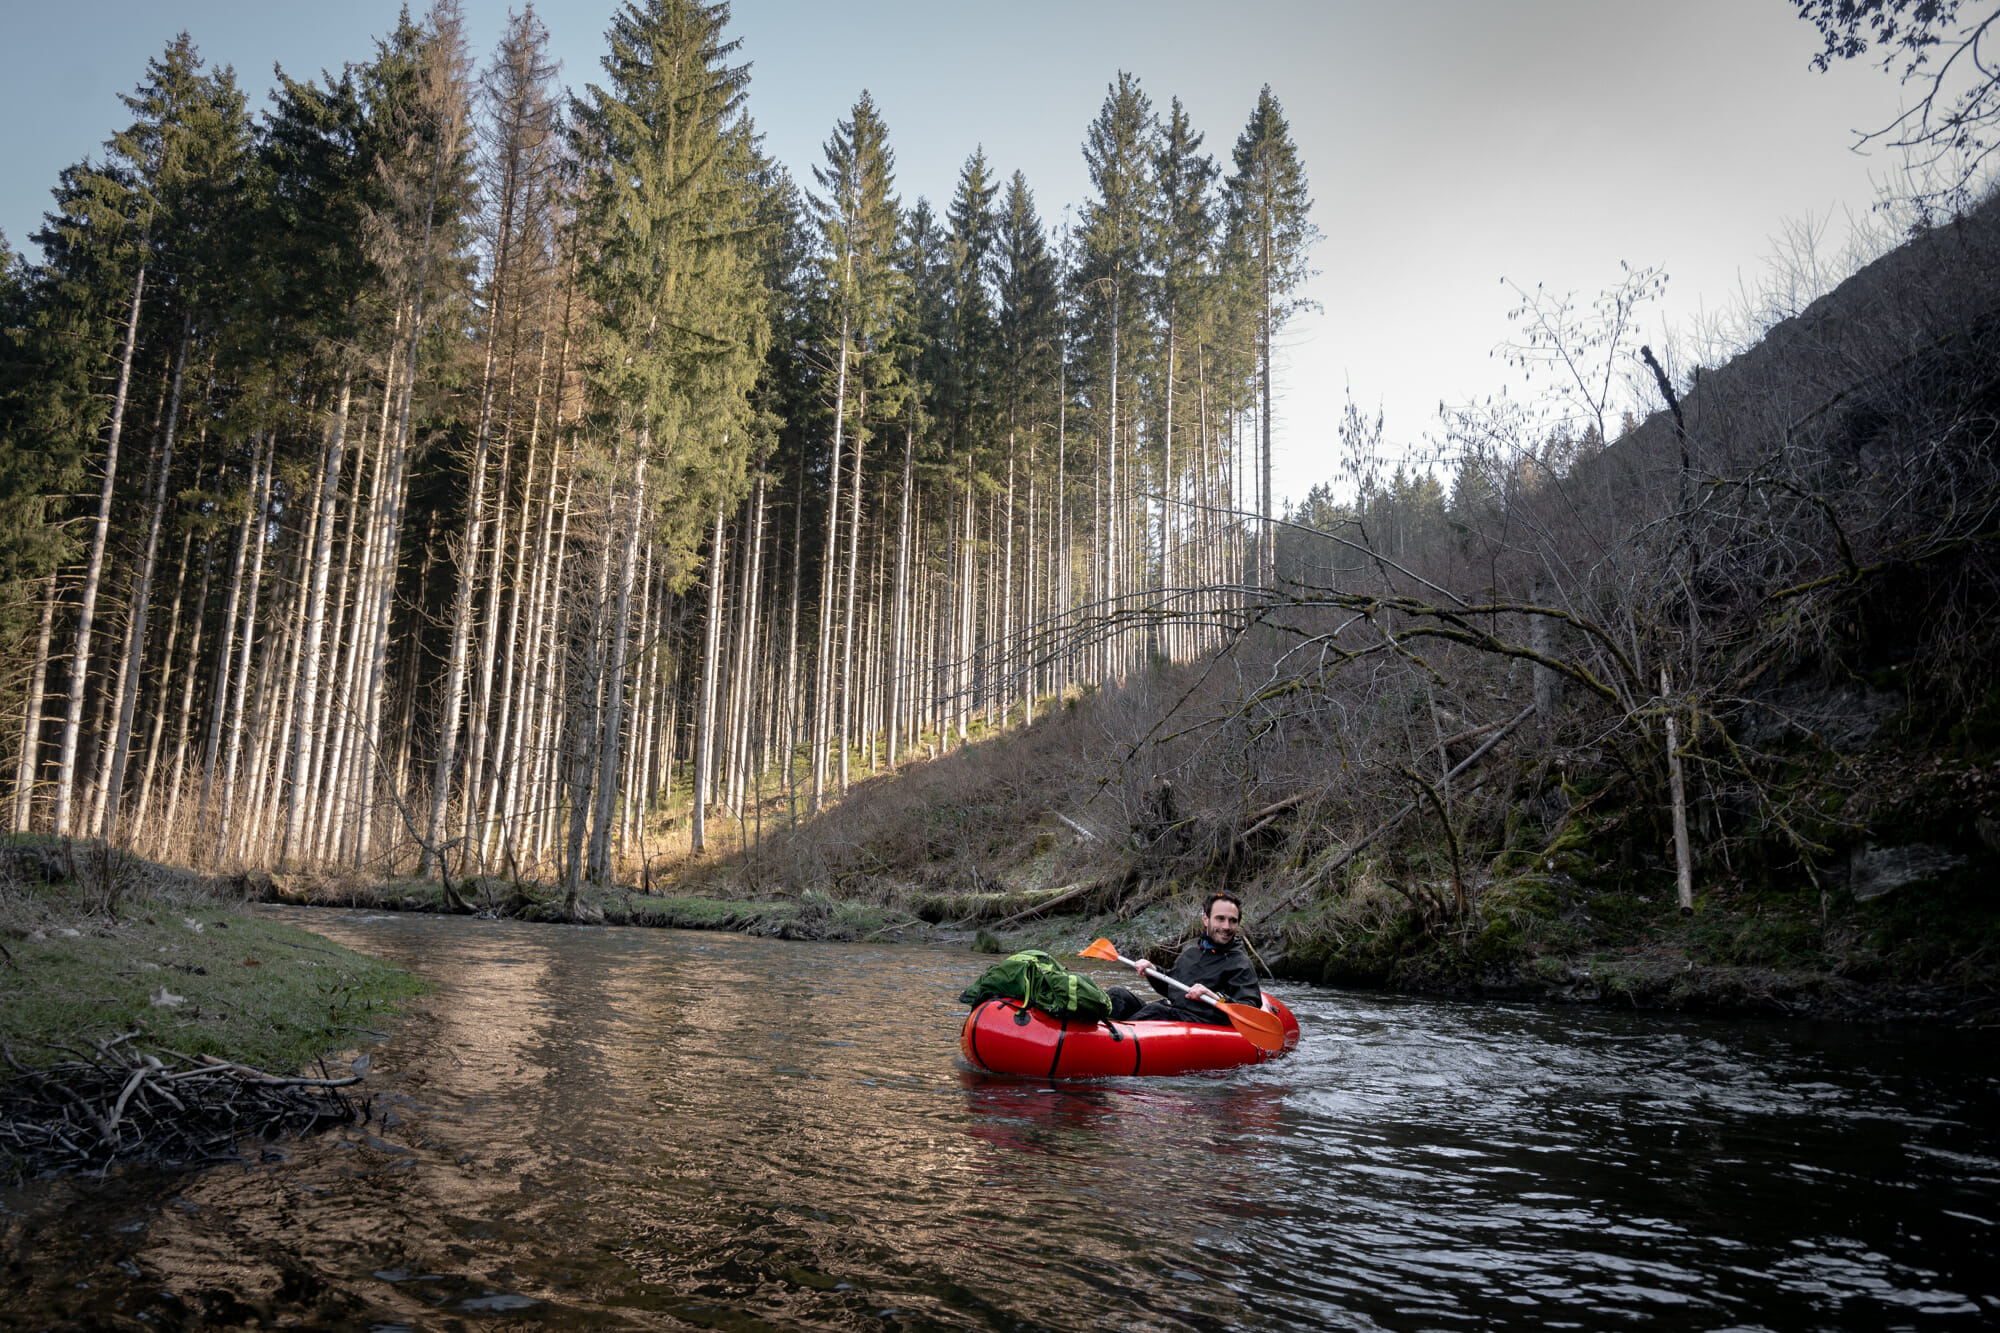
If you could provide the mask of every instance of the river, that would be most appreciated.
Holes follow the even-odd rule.
[[[26,1328],[621,1329],[1836,1329],[1993,1327],[2000,1319],[2000,1070],[1993,1033],[1863,1029],[1407,999],[1277,985],[1302,1024],[1302,1047],[1287,1059],[1222,1075],[1058,1086],[977,1076],[957,1063],[958,993],[989,959],[936,945],[808,945],[727,935],[269,908],[273,915],[411,966],[436,987],[368,1057],[376,1118],[367,1125],[253,1148],[240,1165],[39,1185],[4,1195],[5,1326]]]

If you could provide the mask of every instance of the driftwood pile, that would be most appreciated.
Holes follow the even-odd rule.
[[[74,1058],[34,1068],[21,1062],[10,1048],[0,1047],[14,1077],[0,1086],[0,1170],[10,1169],[17,1183],[37,1176],[75,1171],[102,1174],[113,1164],[140,1161],[165,1165],[197,1165],[234,1159],[237,1142],[245,1136],[300,1132],[369,1118],[370,1099],[355,1100],[340,1090],[361,1083],[361,1077],[281,1077],[209,1056],[191,1057],[168,1051],[144,1052],[131,1045],[137,1031],[92,1043],[94,1054],[63,1045],[49,1048]]]

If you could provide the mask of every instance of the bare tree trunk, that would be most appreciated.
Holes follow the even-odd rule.
[[[976,485],[974,460],[968,455],[961,530],[959,586],[963,591],[959,601],[957,657],[958,681],[956,692],[956,735],[961,744],[967,741],[974,699],[974,652],[978,589],[977,568]]]
[[[839,789],[844,798],[850,783],[849,766],[854,695],[853,682],[853,656],[860,528],[862,520],[864,435],[860,427],[866,416],[866,390],[858,395],[857,428],[851,450],[852,487],[850,507],[841,669],[839,688],[840,707],[838,740],[839,746]]]
[[[1101,539],[1105,546],[1103,560],[1105,574],[1103,594],[1107,611],[1118,619],[1107,644],[1110,659],[1098,676],[1121,674],[1124,636],[1121,596],[1124,590],[1120,580],[1123,566],[1124,506],[1120,485],[1119,428],[1121,379],[1122,287],[1114,280],[1113,297],[1109,407],[1105,449],[1106,455],[1105,521]]]
[[[1693,874],[1683,771],[1679,748],[1678,719],[1671,706],[1666,706],[1666,743],[1669,768],[1672,823],[1676,859],[1678,905],[1682,913],[1691,913],[1693,909]],[[1663,705],[1671,689],[1666,667],[1660,668],[1660,686]]]
[[[615,615],[601,740],[598,747],[599,769],[589,871],[595,883],[610,883],[609,837],[617,788],[630,625],[631,597],[638,538],[646,505],[647,467],[651,441],[648,427],[642,427],[637,440],[630,517],[621,546]]]
[[[743,669],[745,665],[740,652],[749,601],[750,553],[746,537],[744,554],[733,562],[733,572],[728,575],[719,625],[717,698],[712,723],[718,740],[711,750],[712,769],[709,780],[710,803],[728,813],[733,812],[736,769],[734,742],[738,706],[743,694]],[[747,501],[740,510],[736,529],[740,537],[751,526]]]
[[[887,763],[892,770],[898,765],[900,712],[904,704],[913,663],[908,652],[910,622],[909,609],[911,537],[910,528],[914,438],[914,424],[906,426],[906,445],[899,490],[900,509],[893,600],[892,659],[889,680]]]
[[[113,754],[106,784],[105,808],[101,836],[108,845],[115,840],[134,715],[159,535],[166,507],[187,352],[191,340],[192,312],[185,315],[176,359],[164,429],[160,463],[146,546],[131,607],[132,623],[128,633],[130,644],[122,674]]]
[[[736,723],[733,745],[738,755],[731,802],[740,812],[746,791],[746,775],[759,764],[752,745],[752,723],[759,709],[755,681],[761,676],[758,671],[760,626],[762,617],[763,548],[766,513],[766,479],[760,470],[755,484],[748,562],[747,598],[742,617],[742,634],[738,676],[743,683],[740,693],[742,703]]]
[[[47,575],[37,633],[35,656],[24,714],[21,749],[17,769],[14,799],[13,832],[26,834],[31,828],[33,794],[40,760],[44,699],[58,581],[55,573]]]
[[[519,849],[523,832],[520,822],[523,798],[530,809],[542,810],[554,805],[553,793],[543,780],[548,768],[541,758],[556,752],[555,665],[556,594],[560,587],[560,552],[552,552],[557,510],[556,474],[560,469],[561,455],[558,441],[552,440],[548,492],[544,505],[526,628],[525,664],[532,664],[532,671],[524,671],[526,697],[522,700],[511,748],[514,758],[507,770],[506,788],[500,804],[503,837]],[[574,467],[565,478],[563,505],[566,532],[568,497],[574,481]],[[539,846],[546,842],[538,833],[531,840]]]
[[[297,704],[296,734],[285,832],[280,847],[280,864],[288,863],[296,849],[303,849],[303,824],[309,799],[308,780],[312,769],[316,731],[321,647],[326,617],[326,596],[331,564],[332,541],[351,392],[351,375],[343,370],[335,414],[326,451],[319,520],[307,568],[311,591],[304,592],[306,621]]]
[[[546,761],[542,768],[541,806],[545,813],[543,842],[555,849],[563,785],[560,769],[563,752],[561,740],[565,707],[569,707],[577,692],[565,685],[565,664],[557,652],[551,651],[544,654],[542,699],[543,722],[539,734],[544,738]],[[565,481],[563,499],[544,607],[545,628],[553,645],[561,623],[562,594],[569,565],[570,544],[569,539],[577,469],[574,457]],[[597,602],[602,602],[602,589],[600,585]]]
[[[1066,383],[1067,349],[1066,341],[1058,353],[1058,454],[1054,510],[1056,570],[1051,589],[1055,610],[1061,618],[1058,622],[1062,636],[1067,639],[1072,587],[1069,514],[1067,504],[1066,414],[1067,400]],[[1066,647],[1061,654],[1054,679],[1054,692],[1059,696],[1068,689],[1070,652]]]
[[[995,675],[993,629],[995,599],[997,595],[998,551],[996,500],[989,494],[984,539],[976,549],[983,551],[985,575],[980,581],[980,601],[975,611],[974,657],[977,686],[976,702],[983,714],[983,722],[989,734],[994,724],[993,707]]]
[[[352,677],[355,655],[347,628],[348,608],[356,574],[355,560],[362,508],[362,483],[367,474],[368,416],[362,411],[341,553],[337,561],[339,572],[331,596],[333,620],[328,632],[328,681],[325,691],[326,724],[331,734],[316,743],[305,786],[314,799],[308,800],[301,856],[313,861],[326,861],[330,828],[343,817],[338,800],[348,725],[353,709]]]
[[[1537,662],[1531,668],[1531,681],[1538,726],[1545,741],[1554,736],[1561,683],[1557,672]],[[1536,615],[1530,618],[1529,637],[1531,649],[1546,661],[1552,659],[1556,649],[1554,631],[1556,622],[1549,616]],[[1536,605],[1544,605],[1550,590],[1542,579],[1538,578],[1533,583],[1533,596]]]
[[[1215,493],[1215,465],[1211,453],[1203,344],[1197,340],[1197,428],[1201,451],[1199,491],[1202,506],[1198,512],[1197,577],[1200,582],[1209,586],[1222,582],[1220,570],[1213,564],[1214,512],[1220,498]],[[1207,634],[1203,632],[1194,650],[1205,654],[1208,644]]]
[[[564,859],[565,879],[565,913],[575,914],[583,869],[585,835],[592,804],[591,793],[592,775],[596,771],[595,742],[599,732],[597,716],[601,697],[604,599],[610,551],[600,549],[598,589],[589,622],[582,627],[586,636],[582,673],[566,673],[568,689],[569,772],[568,779],[569,822]]]
[[[797,814],[797,750],[801,740],[801,701],[799,697],[799,658],[798,647],[803,575],[804,467],[795,470],[794,495],[794,538],[791,548],[791,590],[787,647],[783,694],[785,713],[784,769],[789,821],[795,821]]]
[[[322,464],[320,484],[308,509],[308,521],[297,548],[289,555],[290,575],[280,574],[274,580],[275,588],[283,590],[282,613],[274,617],[278,633],[266,636],[250,730],[251,740],[246,772],[249,795],[241,804],[246,815],[237,837],[246,855],[254,855],[254,863],[261,866],[271,864],[259,849],[267,847],[266,823],[275,831],[278,813],[273,807],[292,739],[293,711],[302,656],[299,629],[304,609],[305,577],[304,562],[317,530],[320,493],[324,488],[324,469]]]
[[[230,666],[234,653],[234,640],[241,601],[244,574],[262,474],[262,439],[252,441],[251,470],[244,498],[244,512],[236,535],[209,700],[208,732],[204,747],[203,776],[196,818],[196,857],[201,856],[211,817],[214,780],[221,757],[222,732],[226,720],[229,691]]]
[[[489,339],[483,378],[482,400],[468,494],[467,512],[454,599],[445,681],[438,714],[438,747],[425,840],[418,871],[420,877],[430,878],[444,832],[449,800],[456,771],[471,628],[473,585],[478,576],[485,525],[486,474],[489,458],[495,340]]]
[[[1177,331],[1174,317],[1170,314],[1167,325],[1167,355],[1164,380],[1164,423],[1162,439],[1163,461],[1160,482],[1160,539],[1159,574],[1164,612],[1168,599],[1167,590],[1174,587],[1173,505],[1176,491],[1173,465],[1175,377],[1176,373]],[[1160,623],[1164,650],[1169,660],[1180,660],[1178,631],[1170,618]]]
[[[643,862],[644,839],[657,788],[653,779],[665,650],[661,624],[667,612],[665,583],[656,579],[656,551],[650,539],[646,545],[640,619],[642,634],[640,689],[642,708],[635,731],[635,740],[627,798],[626,835],[639,843]]]
[[[199,671],[201,643],[211,584],[213,560],[213,542],[210,538],[202,544],[202,575],[191,627],[179,709],[177,713],[173,756],[169,769],[163,826],[167,839],[175,837],[180,804],[184,794],[184,778],[190,731],[194,717],[195,693]]]
[[[143,835],[149,814],[173,680],[174,653],[178,643],[184,603],[186,576],[193,549],[192,532],[186,532],[178,563],[168,631],[161,653],[160,682],[151,715],[146,757],[141,769],[140,788],[134,804],[135,816],[132,839],[135,844]]]
[[[462,106],[434,102],[430,109],[443,132],[433,140],[429,187],[426,195],[416,277],[409,302],[410,323],[405,361],[406,370],[399,408],[396,445],[398,477],[403,475],[411,432],[411,411],[425,319],[432,246],[444,161],[457,148]],[[385,654],[389,605],[395,579],[394,537],[385,571],[379,653]],[[434,801],[430,832],[421,850],[420,875],[428,877],[443,813]],[[432,97],[454,102],[457,90],[447,74],[444,83],[428,90]],[[455,742],[457,694],[454,688],[445,704],[452,720],[440,729],[451,732]],[[442,763],[436,801],[448,798],[449,763]],[[398,754],[398,770],[409,755],[407,730]],[[455,618],[454,647],[460,649],[458,671],[462,683],[462,645]],[[456,894],[447,887],[445,895],[448,906],[461,907]],[[400,526],[401,490],[396,497],[396,522]],[[485,440],[483,420],[479,442],[483,464]],[[403,776],[399,770],[396,783],[399,799]],[[371,741],[380,734],[371,728]],[[480,486],[475,486],[475,504]],[[379,699],[373,702],[379,713]]]
[[[1038,582],[1036,576],[1038,562],[1044,557],[1038,537],[1046,538],[1038,527],[1039,512],[1036,437],[1032,428],[1028,441],[1026,528],[1024,535],[1022,610],[1022,642],[1017,649],[1022,721],[1024,728],[1033,722],[1035,704],[1038,694],[1040,665],[1039,638],[1040,609],[1037,603]]]
[[[494,669],[500,618],[499,608],[505,582],[504,561],[507,530],[507,499],[510,485],[512,430],[503,430],[500,464],[494,499],[493,532],[477,666],[477,674],[470,713],[468,741],[464,758],[463,810],[463,843],[465,857],[475,865],[483,859],[483,837],[480,833],[480,811],[494,687]]]
[[[323,781],[329,804],[319,837],[320,857],[326,860],[358,859],[361,827],[366,805],[361,774],[372,739],[369,718],[373,710],[370,677],[377,625],[376,599],[384,510],[391,503],[394,453],[391,425],[392,406],[397,399],[395,369],[397,341],[391,336],[377,412],[374,465],[371,471],[365,524],[360,527],[360,553],[353,572],[351,628],[336,636],[346,658],[340,676],[336,739],[327,753],[332,770]],[[359,510],[362,461],[357,460],[355,506]]]
[[[617,793],[612,803],[612,829],[616,836],[615,864],[624,859],[631,841],[637,804],[637,763],[644,751],[645,695],[649,672],[646,665],[655,659],[647,646],[650,642],[651,544],[646,543],[643,551],[635,553],[636,572],[633,580],[638,593],[635,640],[640,646],[634,655],[638,663],[632,670],[633,679],[627,690],[632,696],[629,744],[621,744],[620,766],[615,775]]]
[[[535,841],[537,850],[552,846],[557,795],[556,768],[560,753],[554,651],[538,651],[541,642],[556,643],[556,607],[567,544],[570,503],[573,496],[575,467],[563,474],[562,457],[567,359],[572,340],[577,253],[572,247],[568,274],[563,283],[562,337],[553,380],[549,484],[536,567],[537,586],[530,604],[527,661],[537,664],[529,698],[522,703],[515,755],[546,756],[546,762],[536,762],[520,781],[530,808],[541,811]],[[511,827],[518,814],[516,774],[525,765],[517,758],[503,805],[502,821]],[[556,485],[558,474],[564,476],[560,540],[551,547],[555,525]],[[539,431],[542,396],[539,380],[533,429]]]
[[[1015,489],[1017,433],[1014,424],[1010,421],[1004,512],[1003,573],[1000,593],[1001,621],[995,690],[999,701],[1001,726],[1005,726],[1007,714],[1014,701],[1017,657],[1015,643],[1014,573]]]
[[[94,616],[116,482],[117,464],[147,269],[143,264],[137,271],[126,324],[125,339],[113,405],[98,512],[93,531],[81,599],[59,763],[55,829],[60,834],[73,833],[71,816],[76,758],[88,672]]]
[[[388,649],[407,485],[409,403],[415,366],[406,359],[402,384],[396,385],[393,350],[384,393],[394,386],[398,420],[395,429],[383,439],[384,451],[377,467],[386,469],[380,514],[370,516],[374,562],[373,587],[365,592],[370,623],[367,629],[368,652],[360,703],[365,715],[358,720],[353,805],[355,812],[350,863],[359,868],[370,854],[379,765],[382,759],[381,737],[388,684]]]
[[[836,586],[836,553],[839,529],[838,517],[850,329],[848,314],[843,305],[840,348],[837,373],[833,437],[831,447],[828,487],[828,516],[823,559],[819,641],[815,677],[812,810],[816,815],[823,807],[832,713],[830,695],[832,684],[832,636]]]
[[[1259,542],[1259,587],[1266,589],[1275,587],[1275,535],[1272,485],[1272,335],[1270,239],[1267,235],[1260,259],[1260,273],[1262,284],[1259,348],[1261,375],[1260,431],[1261,435],[1260,492],[1262,526]]]
[[[724,559],[724,513],[722,503],[718,498],[711,548],[708,613],[705,628],[697,717],[697,745],[692,785],[691,851],[698,854],[705,849],[707,809],[713,744],[715,691],[726,566]]]
[[[265,519],[271,487],[275,449],[275,431],[267,438],[260,490],[255,487],[249,503],[254,519],[249,571],[245,582],[241,645],[236,672],[236,679],[225,725],[227,736],[214,851],[217,861],[227,853],[236,796],[235,785],[240,756],[251,665],[256,638],[257,610],[268,524]]]
[[[490,838],[506,839],[510,813],[503,808],[504,795],[512,790],[519,751],[515,720],[526,710],[516,702],[517,654],[524,600],[532,603],[539,594],[539,570],[529,570],[529,540],[532,523],[534,487],[551,339],[547,328],[560,282],[549,283],[538,352],[519,527],[514,561],[515,583],[508,616],[499,693],[499,716],[494,730],[497,738],[492,778],[483,802],[489,829],[480,836],[480,854],[484,858]]]
[[[866,765],[871,775],[877,771],[877,740],[882,726],[880,696],[882,657],[880,638],[880,617],[890,481],[885,475],[878,515],[882,518],[874,526],[872,542],[874,551],[862,642],[862,657],[864,664],[864,685],[859,712],[861,733],[866,749]]]

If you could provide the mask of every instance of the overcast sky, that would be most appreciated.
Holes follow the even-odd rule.
[[[1334,470],[1336,427],[1346,393],[1385,415],[1389,439],[1414,443],[1435,431],[1438,404],[1479,398],[1501,386],[1505,368],[1490,352],[1508,333],[1509,281],[1591,294],[1618,279],[1620,262],[1663,266],[1671,280],[1646,334],[1731,305],[1789,221],[1830,216],[1837,244],[1851,214],[1865,216],[1894,162],[1850,152],[1856,128],[1874,128],[1895,114],[1899,89],[1868,65],[1810,71],[1817,40],[1789,0],[1230,0],[1003,0],[735,0],[732,27],[753,70],[750,105],[770,152],[806,183],[827,134],[867,87],[888,123],[902,197],[947,201],[964,157],[981,143],[1000,175],[1023,169],[1049,224],[1088,192],[1079,144],[1118,70],[1133,71],[1158,107],[1177,94],[1224,161],[1264,82],[1281,98],[1308,171],[1321,232],[1312,291],[1324,313],[1298,318],[1285,337],[1276,425],[1277,493],[1295,499]],[[70,0],[10,7],[8,74],[0,88],[0,227],[17,250],[26,249],[61,167],[90,155],[128,118],[116,98],[181,28],[212,63],[232,65],[260,108],[276,62],[296,78],[367,58],[398,12],[398,0]],[[571,86],[595,80],[611,0],[547,0],[538,6]],[[490,53],[509,6],[502,0],[464,0],[476,52]]]

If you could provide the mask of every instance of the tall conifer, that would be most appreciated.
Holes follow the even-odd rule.
[[[1163,587],[1176,586],[1176,513],[1180,472],[1188,462],[1184,451],[1177,467],[1175,450],[1180,423],[1176,415],[1176,394],[1181,372],[1181,344],[1187,320],[1197,299],[1216,226],[1208,192],[1218,170],[1212,158],[1200,152],[1203,136],[1193,131],[1183,104],[1175,96],[1163,121],[1154,163],[1155,205],[1153,238],[1156,303],[1165,334],[1164,364],[1161,368],[1160,437],[1161,458],[1160,575]]]
[[[1087,384],[1100,425],[1103,488],[1101,531],[1102,563],[1096,594],[1113,604],[1126,590],[1131,539],[1128,491],[1131,484],[1130,430],[1121,431],[1131,413],[1130,394],[1122,392],[1132,359],[1135,325],[1144,315],[1144,285],[1147,275],[1145,242],[1156,125],[1149,99],[1134,76],[1121,71],[1085,138],[1083,155],[1096,196],[1086,205],[1081,228],[1077,314],[1089,368]],[[1111,673],[1120,675],[1127,664],[1121,635]]]
[[[864,89],[849,118],[839,122],[824,148],[825,164],[813,169],[821,194],[808,202],[821,233],[823,282],[826,293],[833,414],[827,478],[827,522],[824,538],[814,716],[812,809],[821,808],[838,722],[834,693],[846,686],[835,674],[833,632],[840,585],[839,544],[843,466],[852,474],[858,493],[861,451],[867,441],[863,413],[850,422],[850,401],[864,401],[870,361],[882,351],[884,338],[895,325],[903,292],[903,277],[895,263],[900,206],[894,192],[894,157],[887,143],[887,131],[870,94]]]
[[[596,440],[619,444],[630,465],[622,511],[604,516],[612,530],[615,601],[594,797],[593,872],[605,872],[613,775],[619,772],[629,614],[640,531],[646,529],[676,584],[685,582],[713,509],[740,496],[751,439],[747,405],[768,334],[755,216],[758,162],[752,125],[743,110],[748,68],[728,63],[740,43],[724,38],[729,6],[697,0],[630,0],[612,20],[605,86],[590,85],[574,107],[583,180],[580,221],[588,246],[579,277],[596,310],[595,347],[587,367]],[[657,458],[664,476],[649,486],[647,472]],[[579,872],[572,853],[568,882],[573,895]]]
[[[1226,180],[1231,231],[1249,264],[1257,302],[1257,339],[1260,403],[1262,500],[1259,575],[1263,587],[1272,584],[1275,547],[1271,490],[1272,356],[1273,339],[1292,315],[1311,304],[1297,293],[1313,272],[1307,266],[1308,251],[1320,235],[1310,218],[1312,204],[1305,172],[1277,98],[1266,84],[1233,151],[1235,173]]]
[[[1039,481],[1037,441],[1055,388],[1059,312],[1056,268],[1023,173],[1017,170],[1010,179],[999,217],[997,248],[997,375],[1007,434],[1009,509],[1012,514],[1016,458],[1025,444],[1027,493],[1025,547],[1020,623],[1031,626],[1036,620],[1037,571],[1048,537],[1039,522]],[[1002,641],[1010,658],[1009,695],[1018,691],[1026,720],[1031,720],[1035,692],[1032,678],[1017,663],[1040,655],[1032,645],[1016,645],[1013,542],[1014,524],[1009,524],[1006,557],[1007,585],[1003,592]]]

